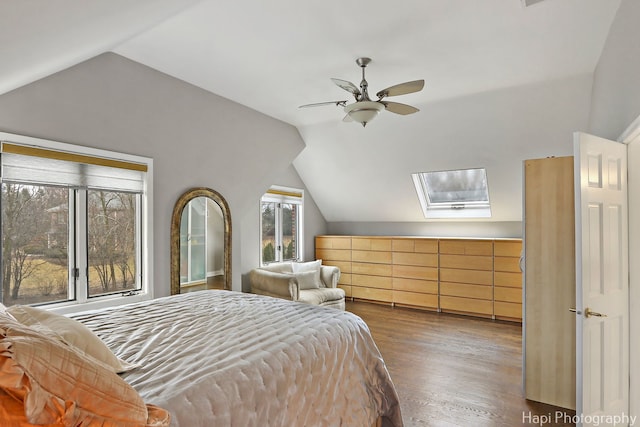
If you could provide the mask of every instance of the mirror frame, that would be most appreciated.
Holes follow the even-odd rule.
[[[171,252],[171,270],[170,275],[171,295],[180,294],[180,229],[182,213],[187,204],[192,200],[198,197],[206,197],[216,202],[222,210],[224,223],[224,269],[225,273],[224,284],[224,290],[231,290],[231,216],[228,204],[222,195],[214,190],[204,187],[197,187],[188,190],[181,195],[174,206],[171,222],[170,240]]]

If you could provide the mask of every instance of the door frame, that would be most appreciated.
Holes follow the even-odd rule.
[[[640,248],[640,222],[639,218],[640,212],[640,190],[639,186],[640,178],[640,143],[640,117],[639,115],[620,136],[617,141],[627,145],[628,165],[628,190],[629,250],[628,254],[629,260],[629,370],[630,379],[629,400],[629,415],[637,418],[640,414],[640,367],[638,363],[633,363],[634,360],[640,360],[640,324],[640,314],[630,308],[640,306]]]

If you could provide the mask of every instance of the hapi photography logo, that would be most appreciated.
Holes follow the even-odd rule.
[[[522,423],[525,425],[537,425],[539,426],[565,424],[575,424],[580,423],[595,426],[635,426],[637,417],[623,413],[614,415],[595,415],[573,414],[568,414],[562,411],[557,411],[544,414],[534,414],[529,411],[522,414]]]

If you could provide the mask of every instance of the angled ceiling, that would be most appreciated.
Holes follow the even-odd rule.
[[[494,221],[517,221],[521,219],[521,161],[527,158],[570,154],[572,130],[584,130],[588,123],[592,76],[620,0],[545,0],[525,8],[520,0],[411,0],[397,4],[379,0],[305,2],[278,0],[273,2],[216,0],[114,0],[56,1],[13,0],[0,3],[1,35],[0,94],[109,50],[296,126],[308,146],[293,163],[327,221],[423,221],[410,177],[411,172],[471,167],[487,167]],[[399,116],[384,111],[364,129],[355,123],[342,123],[343,112],[334,106],[298,110],[299,104],[346,99],[350,96],[328,80],[331,76],[359,83],[361,73],[354,60],[361,55],[373,58],[366,75],[372,93],[394,84],[422,78],[427,82],[424,91],[392,99],[415,106],[423,110],[410,116]]]

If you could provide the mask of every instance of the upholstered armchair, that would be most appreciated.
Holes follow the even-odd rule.
[[[321,265],[321,260],[303,263],[291,262],[271,263],[264,267],[254,269],[250,272],[249,279],[252,293],[286,299],[310,304],[337,308],[341,310],[345,310],[345,292],[337,286],[340,275],[340,271],[338,267]]]

